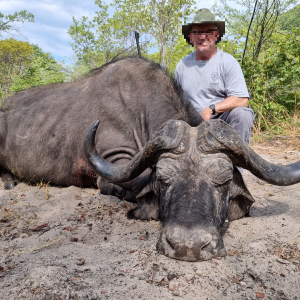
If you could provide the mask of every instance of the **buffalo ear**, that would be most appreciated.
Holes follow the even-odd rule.
[[[148,184],[145,186],[144,187],[136,197],[137,199],[140,198],[144,197],[145,195],[150,193],[153,192],[151,185],[152,184]]]
[[[255,202],[254,198],[252,196],[245,185],[242,176],[236,167],[235,166],[233,173],[233,179],[230,185],[230,199],[228,216],[228,220],[231,221],[239,219],[243,217],[249,213],[251,205]]]

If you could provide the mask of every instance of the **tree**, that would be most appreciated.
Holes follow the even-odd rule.
[[[18,28],[15,24],[15,22],[23,22],[21,23],[28,22],[34,22],[34,15],[26,10],[23,10],[19,12],[15,12],[15,13],[11,15],[12,14],[5,15],[0,12],[0,37],[5,33],[13,37],[13,33],[21,34]]]
[[[293,8],[289,10],[285,13],[280,16],[279,19],[278,25],[280,30],[289,31],[293,30],[292,29],[300,26],[300,5],[298,5]]]
[[[36,45],[31,45],[26,42],[17,41],[11,38],[11,39],[0,41],[0,91],[2,99],[18,91],[42,85],[67,81],[69,80],[69,70],[63,64],[55,60],[50,53],[45,53]]]
[[[23,75],[31,63],[32,61],[32,55],[34,51],[33,47],[27,42],[18,41],[12,38],[0,41],[0,93],[2,99],[9,95],[9,89],[13,82],[13,78],[17,76],[19,77]]]
[[[194,49],[191,45],[187,43],[182,34],[179,34],[176,42],[172,50],[168,47],[166,48],[165,53],[168,58],[169,58],[169,62],[167,71],[171,77],[175,77],[174,76],[175,69],[179,61],[185,56],[194,51]],[[160,51],[156,52],[153,52],[155,53],[145,55],[145,57],[152,61],[159,63],[161,60],[161,56]]]
[[[84,64],[88,66],[88,69],[92,69],[123,55],[128,55],[133,54],[134,48],[134,44],[132,43],[128,44],[126,40],[128,37],[127,33],[121,33],[125,30],[119,26],[118,22],[114,17],[110,18],[107,11],[109,7],[100,0],[96,0],[95,2],[98,6],[100,10],[95,13],[93,20],[89,21],[87,17],[83,17],[78,21],[73,16],[73,22],[68,31],[69,34],[73,40],[72,47],[79,62],[76,65],[80,65]],[[141,43],[142,51],[144,48],[144,43]]]
[[[95,0],[100,9],[92,21],[88,21],[87,16],[78,21],[73,18],[73,23],[68,31],[74,42],[71,44],[78,59],[83,60],[87,63],[94,66],[91,62],[96,62],[97,66],[123,55],[132,55],[136,54],[136,46],[133,33],[135,30],[139,31],[141,38],[141,53],[145,56],[151,47],[157,46],[159,50],[159,57],[158,61],[166,70],[170,64],[173,50],[178,40],[180,24],[180,18],[192,11],[192,6],[195,0],[115,0],[109,5],[115,8],[115,14],[110,18],[107,12],[109,6],[105,4],[100,0]]]
[[[15,92],[33,87],[54,83],[64,82],[69,80],[69,69],[64,66],[63,62],[57,62],[49,52],[43,52],[41,48],[36,45],[31,45],[34,51],[31,58],[31,62],[21,76],[14,76],[12,85],[10,87],[10,91]]]
[[[126,27],[132,31],[136,26],[140,26],[142,30],[154,39],[154,44],[159,48],[159,64],[161,64],[164,69],[168,69],[171,62],[172,52],[177,45],[181,34],[181,20],[186,15],[188,15],[194,11],[193,6],[196,2],[193,0],[147,0],[141,1],[137,0],[129,2],[125,0],[115,0],[114,5],[119,13],[119,18],[117,17],[120,25],[121,20],[125,20]]]
[[[274,128],[279,129],[282,121],[298,114],[299,106],[300,68],[298,67],[299,63],[300,53],[299,28],[290,29],[289,31],[282,31],[283,25],[289,23],[288,17],[296,21],[297,9],[288,10],[298,2],[291,0],[270,0],[266,1],[258,0],[253,1],[249,0],[235,0],[236,4],[240,5],[240,9],[233,8],[227,5],[225,0],[220,0],[214,7],[217,13],[223,13],[224,19],[226,15],[226,24],[228,36],[227,41],[232,47],[227,50],[241,63],[251,100],[249,103],[257,114],[256,123],[256,129],[267,129]]]
[[[248,0],[234,0],[235,3],[240,6],[240,9],[230,7],[225,0],[219,0],[213,7],[216,12],[221,15],[226,16],[226,22],[227,32],[231,35],[238,36],[240,41],[240,45],[242,52],[242,56],[241,63],[244,64],[246,51],[252,60],[256,61],[264,48],[266,46],[272,35],[276,26],[278,17],[288,10],[287,9],[299,1],[297,0],[254,0],[256,1]],[[247,38],[244,40],[241,38]]]

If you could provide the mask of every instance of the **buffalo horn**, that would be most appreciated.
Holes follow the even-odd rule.
[[[228,124],[221,120],[210,120],[198,126],[198,139],[197,143],[200,151],[211,153],[214,152],[222,152],[228,155],[234,165],[247,169],[253,174],[259,178],[269,183],[276,185],[285,186],[294,184],[300,182],[300,161],[295,163],[283,166],[277,165],[266,161],[257,154],[247,145],[242,141],[238,133]]]
[[[111,164],[100,157],[97,153],[95,145],[95,137],[97,129],[100,123],[98,119],[89,129],[84,140],[84,152],[87,160],[95,172],[102,177],[113,183],[120,183],[129,181],[141,174],[144,170],[153,165],[157,162],[160,155],[178,147],[182,138],[186,124],[181,121],[171,120],[162,125],[158,131],[153,135],[151,139],[142,150],[137,153],[132,160],[125,164],[121,165]]]

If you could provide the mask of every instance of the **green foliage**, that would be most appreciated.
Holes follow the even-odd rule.
[[[71,45],[80,64],[86,64],[90,70],[110,61],[115,57],[119,47],[117,42],[113,39],[114,35],[114,29],[107,11],[109,6],[105,4],[100,0],[96,0],[95,2],[99,9],[92,21],[88,21],[88,18],[84,16],[78,21],[73,16],[73,23],[70,27],[68,32],[74,42]]]
[[[19,30],[14,23],[17,22],[23,22],[21,23],[28,22],[34,22],[34,15],[26,10],[22,10],[22,11],[11,14],[5,15],[0,12],[0,38],[3,34],[4,33],[12,35],[15,31],[15,33],[20,33]]]
[[[114,59],[123,55],[132,55],[136,53],[134,41],[132,37],[132,32],[130,37],[125,23],[129,20],[122,19],[121,12],[116,11],[114,17],[110,18],[107,11],[110,5],[106,5],[102,0],[96,0],[95,3],[99,8],[92,21],[89,21],[87,17],[83,17],[78,21],[73,16],[73,22],[68,31],[69,34],[73,40],[72,47],[78,61],[76,64],[81,66],[85,65],[88,70],[98,67]],[[144,44],[141,42],[141,50],[144,51]]]
[[[166,49],[166,56],[169,57],[170,55],[170,62],[167,70],[170,76],[174,78],[174,75],[175,69],[179,61],[184,57],[193,51],[194,51],[194,49],[191,45],[187,43],[182,34],[179,34],[177,41],[173,49],[167,48]],[[153,52],[155,53],[145,55],[145,57],[152,61],[156,62],[161,64],[160,57],[160,52]]]
[[[9,95],[9,89],[13,82],[13,78],[23,76],[30,65],[32,61],[32,55],[34,51],[33,47],[29,43],[20,41],[10,38],[11,39],[1,40],[0,43],[0,95],[2,99]]]
[[[241,61],[242,57],[242,53],[240,50],[239,44],[237,40],[235,39],[230,40],[228,39],[223,39],[222,41],[217,44],[217,47],[225,52],[230,54],[235,57],[238,61]]]
[[[127,19],[126,23],[129,30],[127,34],[131,31],[138,25],[143,33],[147,34],[154,39],[154,44],[159,48],[159,58],[158,62],[166,69],[170,68],[170,65],[172,61],[172,53],[177,45],[181,30],[181,20],[184,14],[190,14],[193,10],[192,6],[196,4],[194,0],[146,0],[142,1],[138,0],[130,1],[130,7],[128,1],[124,0],[114,0],[114,5],[121,16],[122,20]],[[124,25],[124,20],[121,24]]]
[[[68,80],[68,70],[64,67],[63,63],[57,62],[50,53],[46,53],[40,48],[36,45],[32,45],[34,51],[31,58],[31,63],[26,70],[21,76],[15,76],[12,84],[9,91],[16,92],[33,87],[54,83],[64,82]]]
[[[91,69],[97,67],[118,57],[132,55],[136,55],[136,44],[133,32],[136,30],[140,33],[140,44],[142,56],[149,56],[148,52],[151,47],[158,46],[159,52],[158,58],[154,53],[153,57],[166,69],[173,63],[172,54],[176,46],[178,40],[180,24],[180,20],[183,16],[183,11],[186,14],[190,13],[195,0],[133,0],[129,1],[125,0],[115,0],[109,5],[116,10],[113,16],[109,18],[108,11],[109,6],[100,0],[95,1],[99,8],[93,20],[89,21],[87,17],[83,17],[79,21],[73,18],[73,23],[68,31],[73,40],[72,47],[80,64],[85,64]]]
[[[261,0],[255,1],[234,1],[240,5],[242,9],[238,10],[228,6],[225,0],[220,0],[218,5],[215,5],[215,9],[219,12],[227,16],[226,20],[230,20],[226,23],[230,38],[220,44],[225,50],[236,58],[241,64],[251,99],[249,103],[257,114],[256,121],[256,128],[264,130],[281,130],[279,124],[290,119],[290,115],[297,115],[299,111],[299,99],[300,73],[299,63],[300,53],[299,28],[290,28],[288,32],[280,29],[285,28],[283,24],[288,24],[291,20],[296,24],[298,9],[287,10],[291,5],[295,5],[296,1],[280,1],[274,0],[267,2]],[[249,33],[246,46],[246,38],[249,29]],[[256,11],[254,10],[256,1],[257,3]]]
[[[36,45],[31,45],[27,42],[18,41],[12,38],[0,41],[0,96],[2,100],[15,92],[37,86],[53,83],[62,82],[68,80],[68,71],[63,64],[57,62],[50,53],[45,53]]]
[[[284,30],[291,31],[292,29],[300,26],[300,5],[298,5],[293,8],[289,10],[285,13],[280,16],[279,19],[278,25],[280,30]]]
[[[278,30],[273,34],[269,44],[263,51],[255,63],[251,57],[247,56],[243,68],[244,75],[247,83],[248,89],[252,97],[250,104],[258,114],[259,127],[262,129],[268,129],[267,124],[285,120],[289,114],[297,114],[299,110],[300,98],[300,93],[299,89],[300,85],[300,69],[299,65],[300,51],[300,44],[298,40],[300,33],[300,28],[294,28],[290,34],[283,34]]]

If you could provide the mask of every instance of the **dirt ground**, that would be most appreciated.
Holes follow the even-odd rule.
[[[228,255],[222,258],[203,262],[185,262],[170,259],[157,253],[155,247],[160,230],[160,222],[156,221],[147,222],[128,220],[126,216],[127,210],[135,205],[124,202],[114,197],[99,195],[99,191],[92,189],[83,189],[73,186],[65,188],[40,186],[20,183],[11,191],[4,190],[1,182],[0,189],[0,298],[5,300],[26,299],[87,299],[174,299],[178,298],[206,300],[221,299],[227,300],[252,299],[300,299],[300,184],[287,187],[279,187],[267,184],[245,171],[243,176],[248,187],[256,201],[251,210],[251,217],[245,218],[232,222],[224,236],[224,240]],[[257,146],[253,148],[266,159],[279,164],[287,164],[300,160],[300,152],[283,149]]]

